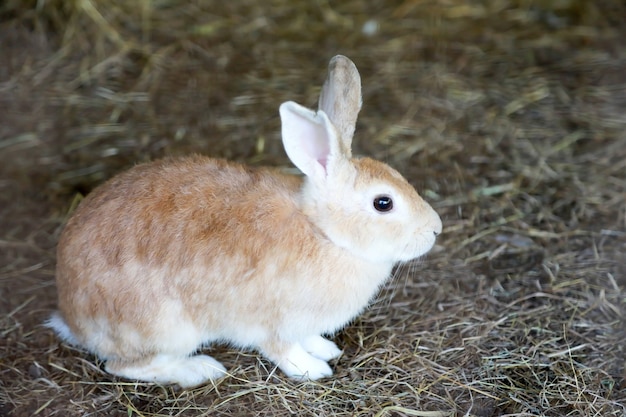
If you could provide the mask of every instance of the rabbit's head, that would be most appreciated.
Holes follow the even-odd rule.
[[[384,163],[367,158],[352,158],[351,145],[357,118],[362,103],[360,77],[355,65],[345,56],[336,56],[330,61],[328,77],[323,87],[317,113],[293,102],[283,103],[280,108],[283,143],[289,158],[306,176],[300,203],[307,216],[333,243],[352,253],[369,261],[394,263],[419,257],[431,249],[442,227],[440,217],[418,194],[412,186],[396,171]]]

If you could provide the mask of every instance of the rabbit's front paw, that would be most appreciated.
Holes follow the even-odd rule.
[[[289,351],[284,360],[280,361],[279,366],[280,368],[288,377],[299,380],[316,380],[325,377],[331,376],[333,372],[328,364],[323,360],[317,358],[306,352],[300,344],[295,344]]]
[[[322,360],[327,361],[334,359],[340,356],[343,352],[339,349],[335,343],[321,336],[316,335],[314,336],[310,336],[303,340],[302,345],[305,351],[317,358]]]

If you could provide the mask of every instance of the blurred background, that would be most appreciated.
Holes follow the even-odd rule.
[[[5,0],[0,5],[0,345],[0,415],[277,415],[290,414],[331,415],[493,416],[508,415],[624,415],[626,398],[624,343],[626,220],[626,4],[620,0],[393,0],[299,1],[65,0]],[[336,363],[337,379],[321,384],[297,385],[283,380],[253,354],[219,347],[217,355],[234,374],[222,383],[187,392],[112,380],[92,357],[61,344],[39,325],[55,306],[54,249],[64,220],[80,198],[116,173],[144,160],[197,153],[260,165],[291,167],[280,143],[278,105],[288,99],[315,108],[329,59],[338,53],[350,57],[361,71],[364,103],[353,144],[355,154],[375,157],[397,168],[440,213],[445,230],[434,251],[423,260],[401,267],[370,310],[336,337],[347,353]]]

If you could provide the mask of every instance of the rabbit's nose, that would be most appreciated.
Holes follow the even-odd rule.
[[[442,223],[441,219],[438,214],[435,213],[435,219],[433,227],[433,232],[436,237],[442,233]]]

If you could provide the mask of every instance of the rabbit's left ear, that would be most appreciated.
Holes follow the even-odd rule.
[[[290,160],[308,177],[318,182],[327,179],[329,166],[347,158],[339,142],[337,132],[326,114],[322,111],[315,112],[294,102],[290,101],[282,104],[279,109],[282,126],[282,138],[285,150]]]
[[[328,75],[321,92],[319,102],[319,109],[325,113],[336,128],[343,153],[349,158],[351,155],[351,144],[355,129],[358,115],[362,105],[361,81],[359,73],[354,63],[348,58],[341,55],[337,55],[330,60],[328,71]]]

